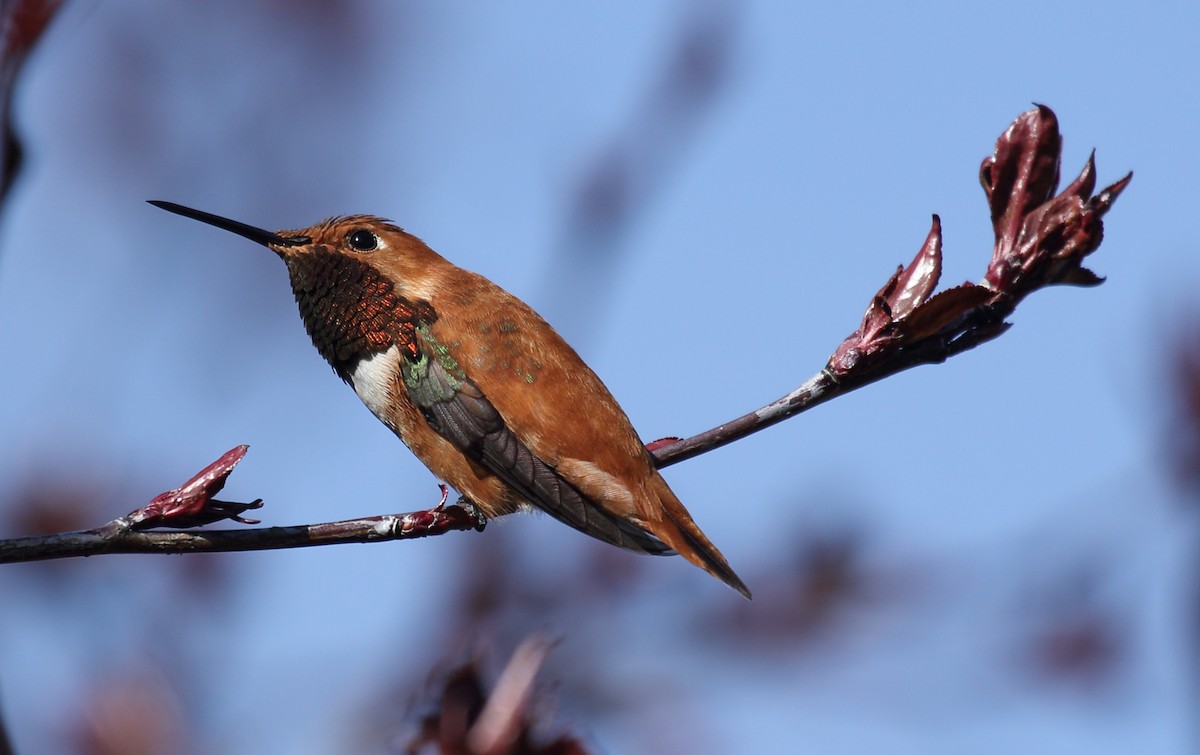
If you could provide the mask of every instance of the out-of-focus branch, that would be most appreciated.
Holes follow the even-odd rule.
[[[538,298],[545,313],[560,323],[573,313],[602,311],[614,287],[629,232],[677,174],[703,125],[714,113],[733,70],[742,11],[737,3],[722,1],[685,4],[676,33],[659,71],[645,78],[649,86],[627,114],[595,148],[567,196],[565,222],[547,273],[547,288]],[[595,316],[571,322],[572,340],[576,345],[594,333]]]
[[[1057,196],[1061,143],[1056,117],[1048,107],[1038,106],[1019,116],[999,138],[993,154],[982,162],[981,181],[991,208],[996,241],[989,266],[980,284],[968,283],[935,294],[942,266],[941,222],[936,215],[926,240],[911,263],[895,272],[871,301],[859,327],[839,345],[821,371],[791,393],[755,411],[687,439],[663,439],[647,446],[661,468],[725,445],[845,393],[918,365],[938,363],[998,336],[1010,327],[1007,318],[1031,292],[1056,284],[1097,285],[1102,279],[1082,266],[1083,259],[1097,249],[1103,237],[1103,217],[1131,179],[1132,173],[1094,195],[1095,161],[1090,157],[1079,176]],[[95,530],[0,541],[0,563],[111,553],[257,550],[413,538],[483,527],[484,519],[466,503],[447,506],[444,485],[442,502],[432,510],[311,525],[193,533],[141,531],[152,527],[191,527],[226,519],[252,523],[240,514],[262,505],[220,502],[213,499],[247,448],[239,445],[177,489],[158,496],[145,507]]]
[[[2,207],[22,164],[24,150],[15,132],[12,115],[13,94],[18,77],[28,56],[61,5],[61,0],[7,0],[0,4],[0,91],[0,207]]]
[[[525,639],[515,651],[489,693],[477,663],[468,662],[457,667],[438,685],[437,698],[417,723],[415,735],[405,744],[405,752],[474,755],[586,755],[587,750],[578,738],[564,734],[544,743],[538,741],[535,731],[545,729],[545,710],[532,705],[538,675],[552,645],[543,635],[533,635]]]
[[[14,751],[8,736],[2,713],[0,713],[0,755],[14,755]]]

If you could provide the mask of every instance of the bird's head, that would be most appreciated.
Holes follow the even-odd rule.
[[[420,323],[430,324],[437,319],[435,304],[438,290],[453,267],[416,237],[387,221],[374,216],[358,215],[331,218],[307,228],[273,232],[209,213],[168,202],[150,201],[159,208],[227,230],[271,249],[286,263],[302,319],[317,348],[342,378],[348,380],[359,361],[397,345],[415,356],[413,329]]]
[[[397,287],[397,292],[405,298],[429,300],[441,269],[448,263],[419,239],[388,220],[370,215],[355,215],[332,217],[306,228],[273,232],[214,214],[165,201],[151,200],[151,205],[234,233],[271,249],[287,264],[294,283],[303,282],[332,267],[341,272],[368,267],[378,271]],[[344,281],[352,284],[354,279]]]

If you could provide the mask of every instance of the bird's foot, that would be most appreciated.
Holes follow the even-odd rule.
[[[487,516],[478,507],[465,497],[461,497],[453,504],[447,505],[449,490],[445,484],[439,484],[441,495],[440,502],[430,509],[412,512],[395,517],[394,534],[410,537],[420,537],[443,534],[450,531],[472,529],[483,532],[487,522]]]
[[[479,507],[463,495],[457,500],[453,506],[463,510],[466,515],[475,522],[474,529],[481,532],[485,529],[487,522],[487,518]]]
[[[437,513],[451,513],[447,509],[456,508],[461,510],[467,519],[471,520],[476,531],[483,531],[487,523],[487,518],[479,508],[465,496],[461,496],[454,504],[447,506],[449,490],[445,484],[438,484],[441,492],[441,498],[438,504],[429,511]]]

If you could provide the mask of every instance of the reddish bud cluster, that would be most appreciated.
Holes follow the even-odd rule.
[[[967,283],[931,296],[941,275],[941,223],[935,214],[927,240],[908,267],[899,269],[871,301],[860,327],[836,349],[826,368],[837,379],[855,372],[869,372],[894,358],[914,364],[935,362],[1001,334],[1008,326],[1006,320],[1020,300],[1035,290],[1054,284],[1095,285],[1103,280],[1082,266],[1082,260],[1099,246],[1103,235],[1102,218],[1131,179],[1131,173],[1095,195],[1095,158],[1091,156],[1078,177],[1057,197],[1062,142],[1056,118],[1051,109],[1040,105],[1020,115],[999,138],[993,154],[983,161],[979,177],[990,205],[995,237],[993,257],[981,284]]]
[[[146,529],[158,527],[186,528],[201,526],[226,519],[230,519],[246,524],[258,524],[258,520],[241,517],[242,512],[262,507],[262,500],[246,503],[224,502],[213,498],[224,486],[229,475],[247,452],[248,445],[240,445],[225,453],[178,488],[158,495],[146,506],[133,512],[127,518],[132,529]]]

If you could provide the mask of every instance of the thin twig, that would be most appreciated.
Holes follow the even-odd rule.
[[[410,539],[439,535],[458,530],[483,529],[475,513],[456,504],[404,514],[375,516],[310,525],[188,532],[180,531],[138,531],[130,528],[127,516],[92,530],[0,540],[0,563],[9,563],[119,553],[183,553],[264,550]]]

